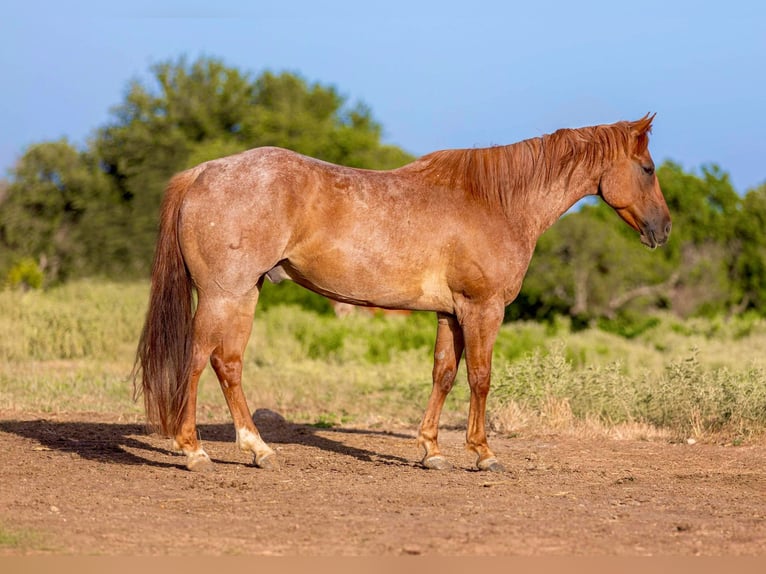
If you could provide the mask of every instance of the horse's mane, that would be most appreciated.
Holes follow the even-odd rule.
[[[430,177],[435,183],[464,188],[468,195],[485,201],[492,205],[507,207],[511,197],[544,187],[549,183],[563,176],[569,178],[576,167],[580,165],[591,171],[606,162],[633,152],[632,146],[645,148],[648,143],[647,133],[651,127],[651,118],[646,117],[636,122],[627,122],[574,129],[561,129],[555,132],[509,145],[484,148],[442,150],[425,155],[414,164],[426,177]],[[636,135],[636,123],[640,131]]]

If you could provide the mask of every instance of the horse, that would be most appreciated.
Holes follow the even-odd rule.
[[[201,164],[171,177],[163,196],[146,320],[139,341],[133,375],[135,396],[143,395],[148,426],[174,439],[174,447],[185,454],[188,470],[205,470],[213,466],[196,433],[196,396],[200,375],[209,360],[216,374],[234,422],[237,446],[252,453],[254,467],[279,468],[277,457],[256,429],[242,389],[242,362],[263,281],[288,279],[335,300],[355,305],[393,309],[434,311],[437,319],[432,374],[432,388],[417,436],[423,468],[442,470],[452,466],[439,449],[438,432],[441,410],[454,382],[461,357],[465,357],[470,394],[465,447],[476,455],[477,469],[501,472],[505,469],[488,445],[485,422],[493,348],[507,306],[517,297],[539,236],[583,196],[597,195],[639,234],[641,242],[652,249],[667,242],[671,219],[647,144],[655,113],[637,120],[557,131],[509,145],[436,151],[397,169],[376,171],[339,166],[276,147],[261,147]]]

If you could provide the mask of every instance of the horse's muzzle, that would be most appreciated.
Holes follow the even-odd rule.
[[[642,243],[652,249],[665,244],[668,240],[672,227],[672,223],[668,220],[663,225],[657,226],[649,224],[642,228],[640,235],[640,239]]]

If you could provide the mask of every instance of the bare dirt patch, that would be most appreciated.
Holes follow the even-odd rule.
[[[170,440],[146,434],[142,424],[92,414],[41,415],[0,412],[0,529],[35,533],[35,542],[0,545],[0,554],[174,555],[496,555],[756,555],[766,553],[766,445],[671,444],[666,442],[552,437],[492,438],[491,445],[509,470],[504,475],[474,471],[472,456],[463,449],[463,432],[443,429],[440,442],[455,467],[449,471],[427,471],[419,468],[414,430],[323,429],[288,423],[275,416],[255,417],[266,440],[277,450],[282,468],[268,472],[249,466],[250,456],[235,449],[233,427],[228,423],[200,425],[200,435],[217,468],[212,473],[198,474],[184,470],[182,457],[170,451]]]

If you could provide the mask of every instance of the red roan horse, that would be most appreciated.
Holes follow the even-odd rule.
[[[653,116],[634,121],[560,131],[507,146],[434,152],[394,171],[374,171],[341,167],[274,147],[259,148],[199,165],[176,175],[168,185],[163,202],[148,311],[137,354],[134,382],[138,393],[143,392],[149,422],[170,437],[186,455],[189,470],[205,469],[213,464],[199,443],[196,430],[196,398],[199,376],[210,359],[233,417],[239,447],[254,454],[254,464],[262,469],[277,465],[274,451],[259,437],[241,387],[242,359],[264,277],[274,281],[289,278],[307,288],[345,303],[386,308],[435,311],[438,319],[433,366],[433,387],[418,435],[425,468],[450,468],[437,443],[439,415],[454,381],[461,356],[465,354],[471,396],[466,436],[467,447],[476,453],[479,470],[504,470],[488,445],[485,430],[485,409],[490,380],[492,350],[506,307],[517,296],[539,236],[579,199],[596,193],[639,233],[642,243],[653,248],[667,241],[672,224],[647,145]],[[194,312],[193,288],[199,298]]]

